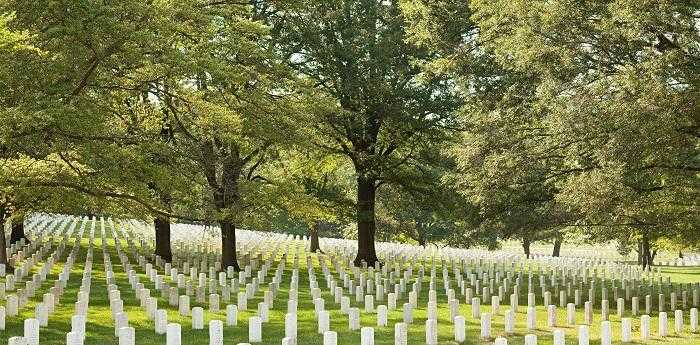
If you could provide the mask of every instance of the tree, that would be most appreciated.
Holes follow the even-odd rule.
[[[516,50],[520,52],[512,62],[514,69],[528,70],[545,76],[540,86],[541,105],[555,114],[547,123],[547,131],[561,146],[554,153],[563,156],[570,172],[560,184],[558,200],[581,215],[579,222],[587,232],[624,235],[626,228],[638,236],[647,265],[653,262],[653,238],[672,236],[698,226],[698,213],[698,137],[698,61],[697,6],[687,2],[649,2],[620,1],[610,6],[602,3],[594,5],[553,2],[543,7],[512,5],[513,20],[505,26],[500,19],[498,5],[482,3],[478,5],[484,25],[484,37],[500,47],[499,60]]]
[[[294,137],[289,130],[295,127],[292,118],[294,105],[285,98],[289,80],[286,70],[275,63],[274,56],[265,48],[263,40],[266,30],[261,24],[251,20],[251,13],[243,7],[222,5],[207,7],[206,11],[200,13],[200,25],[195,34],[180,37],[181,60],[185,62],[171,61],[162,62],[178,73],[151,85],[149,91],[162,106],[162,111],[172,124],[174,136],[173,149],[183,155],[203,178],[203,188],[208,191],[207,202],[212,208],[212,216],[221,225],[222,243],[222,266],[240,269],[236,259],[236,228],[267,199],[264,195],[274,187],[261,171],[277,158],[276,146]],[[222,21],[215,18],[227,18]]]
[[[8,14],[12,33],[29,48],[6,53],[11,64],[3,71],[3,82],[16,92],[3,94],[7,124],[9,138],[36,138],[30,157],[41,159],[53,151],[65,165],[61,173],[33,182],[40,186],[67,189],[115,201],[125,208],[123,213],[156,218],[158,253],[167,260],[167,224],[170,217],[188,220],[216,220],[222,227],[222,264],[239,269],[235,257],[235,224],[242,224],[269,187],[260,170],[275,157],[274,145],[287,137],[294,121],[285,121],[283,115],[292,112],[292,103],[278,104],[287,91],[287,74],[274,60],[265,42],[266,28],[253,20],[250,9],[239,4],[217,3],[196,0],[153,4],[127,0],[118,4],[94,4],[90,1],[65,1],[46,6],[20,0],[3,3],[2,11]],[[18,66],[29,71],[34,78],[21,77],[10,72]],[[21,113],[21,119],[11,117]]]
[[[477,126],[468,125],[466,152],[489,153],[475,155],[476,161],[464,164],[463,168],[498,165],[491,174],[472,175],[483,186],[502,179],[499,189],[507,191],[504,204],[532,201],[531,209],[554,216],[530,218],[534,221],[551,219],[556,222],[528,223],[532,230],[562,227],[579,230],[594,239],[626,241],[629,236],[638,241],[647,264],[653,261],[653,240],[682,233],[698,226],[698,137],[698,62],[697,6],[687,2],[649,2],[619,1],[612,3],[573,3],[566,1],[511,2],[507,1],[479,1],[458,5],[440,1],[422,1],[407,7],[419,23],[413,36],[452,57],[463,57],[464,64],[447,65],[463,79],[467,79],[481,107],[474,107],[471,101],[464,110]],[[435,37],[435,31],[443,28],[448,32],[461,32],[454,41]],[[447,17],[444,10],[455,6],[468,16]],[[511,219],[527,220],[528,208],[513,218],[513,209],[503,208]],[[465,190],[473,189],[472,183],[465,183]],[[451,24],[468,23],[467,17],[475,26]]]
[[[358,251],[354,263],[373,265],[378,261],[374,245],[376,228],[375,221],[377,188],[384,184],[411,183],[401,179],[401,170],[418,168],[426,164],[415,153],[448,137],[455,124],[452,111],[459,104],[449,81],[431,74],[424,73],[419,64],[430,57],[430,52],[406,41],[405,22],[397,2],[393,1],[324,1],[297,1],[277,3],[276,12],[268,17],[280,53],[299,76],[314,88],[308,91],[316,103],[313,110],[307,113],[308,137],[316,148],[327,154],[343,156],[351,162],[355,172]]]
[[[136,200],[154,210],[142,196],[134,196],[124,182],[134,161],[129,161],[115,169],[110,165],[126,155],[118,156],[119,146],[131,143],[119,126],[115,126],[109,104],[116,100],[113,94],[133,89],[138,80],[131,78],[128,83],[118,84],[114,81],[126,75],[132,76],[141,66],[133,57],[151,54],[157,50],[149,42],[164,42],[154,38],[153,26],[142,25],[144,17],[156,26],[170,21],[159,8],[154,17],[144,9],[149,6],[135,1],[111,5],[103,4],[96,6],[89,1],[56,2],[46,7],[30,1],[7,1],[0,8],[2,13],[0,54],[6,62],[0,70],[0,81],[7,90],[1,98],[3,168],[21,167],[2,176],[3,183],[9,187],[5,192],[5,198],[17,200],[17,193],[34,195],[34,201],[21,204],[12,201],[17,225],[13,227],[13,241],[21,235],[21,214],[42,208],[57,209],[44,201],[58,190],[66,197],[61,202],[68,209],[77,210],[67,197],[77,191],[104,199],[117,197],[123,200]],[[26,174],[36,165],[47,169],[38,173]],[[140,44],[133,44],[135,37],[140,37]],[[115,181],[115,185],[108,185],[106,180]],[[133,18],[125,19],[123,13],[127,13]],[[121,211],[134,211],[129,206]],[[102,209],[109,209],[111,205],[102,205]]]
[[[442,1],[405,2],[402,8],[411,21],[411,39],[435,52],[437,57],[429,63],[430,68],[451,74],[462,90],[469,90],[464,105],[459,112],[464,130],[449,151],[450,156],[456,163],[455,169],[448,170],[447,177],[467,200],[477,208],[480,218],[477,232],[486,238],[517,239],[521,241],[525,255],[529,257],[531,243],[548,238],[555,233],[552,229],[568,221],[568,214],[555,199],[557,191],[556,178],[561,161],[557,156],[549,155],[547,150],[536,150],[538,145],[547,146],[547,137],[542,135],[540,129],[547,114],[536,105],[538,77],[517,71],[499,63],[492,48],[481,43],[479,23],[472,22],[473,10],[465,4]]]

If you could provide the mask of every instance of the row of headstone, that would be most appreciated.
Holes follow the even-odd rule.
[[[201,304],[208,303],[208,310],[215,312],[232,292],[237,304],[227,304],[227,325],[231,325],[228,319],[229,311],[246,310],[249,298],[262,293],[265,301],[258,304],[258,313],[248,319],[250,343],[256,343],[262,336],[261,329],[274,302],[281,280],[281,276],[291,261],[291,275],[285,322],[285,338],[289,343],[296,340],[299,271],[303,248],[297,240],[279,241],[273,239],[255,240],[243,252],[244,270],[236,275],[231,268],[218,272],[221,265],[202,247],[204,259],[191,262],[196,255],[192,251],[171,263],[164,263],[156,257],[152,264],[148,259],[152,253],[149,243],[133,235],[137,228],[127,230],[124,226],[117,226],[107,219],[120,261],[141,306],[149,318],[155,320],[156,332],[169,334],[170,326],[165,309],[158,309],[157,297],[150,294],[159,290],[170,306],[174,295],[179,309],[192,318],[192,325],[197,329],[204,329],[204,308],[198,307],[190,308],[190,302]],[[490,335],[491,317],[501,314],[499,310],[502,299],[494,290],[510,284],[511,310],[505,311],[506,325],[510,316],[514,317],[519,301],[516,287],[523,286],[526,276],[528,281],[527,301],[528,319],[534,316],[538,291],[547,309],[549,327],[556,327],[556,308],[552,303],[552,293],[546,290],[530,291],[540,283],[553,277],[538,273],[495,269],[496,266],[480,265],[468,274],[464,262],[457,264],[441,263],[443,275],[442,284],[438,284],[436,264],[432,262],[428,271],[420,259],[397,256],[384,267],[356,268],[349,263],[350,256],[329,250],[330,254],[318,258],[326,289],[341,312],[348,315],[348,329],[361,332],[361,339],[373,339],[374,328],[359,326],[361,313],[377,313],[377,327],[387,327],[386,314],[404,302],[404,325],[413,322],[412,310],[418,308],[419,296],[427,291],[421,287],[428,282],[428,319],[426,323],[426,340],[431,339],[438,322],[437,313],[439,291],[444,291],[456,337],[465,318],[459,312],[459,293],[472,306],[472,317],[480,318],[482,335]],[[317,272],[311,256],[305,255],[309,283],[310,298],[314,304],[314,314],[319,323],[319,332],[324,338],[330,324],[329,315],[316,276]],[[133,337],[127,320],[115,320],[115,335],[128,344]],[[283,255],[267,290],[261,289],[270,268],[279,254]],[[107,271],[108,291],[116,296],[115,288],[114,273]],[[491,313],[474,312],[482,303],[491,303]],[[217,334],[219,324],[210,325],[210,334]],[[602,286],[606,280],[602,279],[590,285]],[[600,299],[601,307],[607,307],[607,299]],[[576,304],[566,301],[567,314],[570,304],[576,309]],[[452,289],[451,283],[456,281],[458,289]],[[108,252],[104,249],[107,270]],[[126,240],[126,247],[122,246],[121,239]],[[129,256],[137,263],[132,266]],[[528,324],[535,324],[535,320],[528,320]],[[353,300],[359,307],[352,307]],[[601,308],[601,315],[608,312]],[[272,249],[264,248],[268,243]],[[104,231],[105,220],[101,223]],[[181,296],[179,289],[185,290]],[[588,308],[592,310],[592,300]],[[480,286],[482,280],[487,284]],[[624,298],[622,308],[624,317]]]

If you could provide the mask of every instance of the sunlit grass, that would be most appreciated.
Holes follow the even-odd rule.
[[[118,344],[114,331],[106,288],[104,266],[101,247],[102,240],[96,230],[90,304],[87,319],[87,335],[86,344]],[[106,230],[108,246],[117,282],[131,326],[136,328],[137,344],[165,344],[165,335],[155,335],[153,321],[147,318],[128,282],[127,275],[119,261],[110,232]],[[41,344],[65,344],[66,333],[70,330],[70,319],[73,313],[84,265],[88,242],[84,239],[69,282],[60,304],[49,320],[49,327],[41,328]],[[299,271],[298,344],[305,345],[322,344],[322,337],[318,332],[305,264],[306,260],[302,257]],[[263,324],[263,344],[279,344],[284,336],[284,320],[291,276],[291,264],[288,262],[279,293],[269,314],[270,322]],[[181,323],[183,344],[208,344],[208,330],[192,330],[190,317],[180,317],[176,307],[169,307],[167,299],[160,297],[160,293],[135,264],[135,258],[129,258],[140,275],[140,279],[151,291],[151,297],[158,297],[158,307],[168,309],[168,321]],[[330,311],[331,329],[338,332],[339,344],[352,345],[360,343],[360,332],[348,330],[348,317],[341,312],[326,287],[318,262],[314,259],[317,279],[323,291],[326,309]],[[510,344],[524,344],[523,335],[530,333],[538,335],[538,344],[552,344],[551,330],[546,326],[547,316],[546,309],[541,305],[537,307],[537,330],[530,332],[526,330],[525,320],[526,288],[522,288],[519,300],[521,305],[516,316],[516,333],[508,337]],[[10,336],[22,335],[23,329],[22,319],[34,317],[34,308],[57,277],[65,263],[59,261],[36,295],[17,317],[8,318],[6,328],[0,335],[0,344],[4,344]],[[363,303],[357,303],[351,295],[351,305],[361,309],[361,325],[375,327],[375,343],[379,345],[394,344],[394,324],[403,320],[401,307],[408,299],[407,293],[397,302],[398,310],[389,311],[389,327],[376,327],[376,314],[365,314]],[[248,341],[248,318],[256,314],[258,303],[263,301],[263,294],[260,290],[254,298],[248,301],[248,311],[239,311],[237,327],[225,327],[225,344],[236,344]],[[418,308],[414,310],[414,321],[409,327],[409,344],[425,344],[424,327],[427,315],[428,286],[429,276],[424,279]],[[658,327],[657,312],[652,315],[652,338],[644,344],[691,344],[700,343],[700,336],[687,334],[689,314],[685,313],[686,333],[678,335],[673,332],[673,313],[669,313],[669,337],[661,339],[656,336]],[[455,344],[447,304],[447,297],[438,286],[438,328],[440,344]],[[471,317],[470,305],[460,296],[460,314],[465,316],[467,323],[467,343],[490,343],[479,338],[480,321]],[[661,273],[672,277],[672,281],[681,283],[696,282],[700,279],[700,268],[664,267]],[[557,308],[557,323],[567,336],[567,344],[576,344],[577,326],[565,326],[566,309]],[[509,308],[507,299],[500,305],[501,315],[493,315],[492,324],[493,336],[504,336],[504,312]],[[212,319],[225,320],[225,302],[221,302],[221,311],[214,313],[208,311],[208,305],[199,304],[193,296],[190,301],[191,307],[200,306],[205,309],[205,325]],[[599,344],[600,326],[601,319],[600,310],[596,309],[591,330],[591,344]],[[610,301],[610,320],[613,325],[614,343],[619,343],[620,320],[615,314],[615,303]],[[633,339],[639,339],[639,317],[632,317],[628,302],[625,316],[633,318]],[[274,264],[260,289],[266,289],[276,266]],[[577,312],[577,323],[583,323],[583,307],[578,307]],[[491,312],[490,304],[481,306],[481,312]],[[553,295],[553,302],[558,304],[558,296]],[[376,301],[375,307],[386,302]],[[538,305],[543,300],[538,295]],[[237,293],[232,292],[232,301]],[[71,248],[66,248],[66,256]],[[643,298],[640,307],[643,311]]]

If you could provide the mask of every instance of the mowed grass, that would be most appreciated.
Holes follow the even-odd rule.
[[[665,266],[660,266],[661,272],[662,275],[671,277],[672,282],[677,283],[695,283],[700,282],[700,267],[687,267]]]
[[[104,263],[98,227],[96,233],[93,262],[92,283],[86,329],[87,333],[85,344],[119,344],[114,332],[105,281]],[[118,258],[110,231],[106,231],[108,248],[116,277],[130,325],[136,329],[136,344],[166,344],[165,335],[155,335],[153,321],[147,318],[128,282],[127,276]],[[74,265],[69,283],[54,314],[49,317],[49,326],[41,328],[41,344],[65,344],[65,337],[70,328],[70,319],[73,313],[84,265],[88,242],[83,240],[82,249]],[[193,295],[190,301],[191,307],[200,306],[205,309],[205,330],[193,330],[190,317],[180,317],[176,307],[171,307],[137,266],[135,258],[130,257],[131,264],[140,273],[140,279],[151,291],[151,296],[158,297],[158,307],[168,310],[168,321],[182,324],[182,344],[208,344],[209,340],[206,325],[212,319],[225,320],[225,302],[221,302],[221,312],[208,312],[208,305],[197,304]],[[299,260],[298,345],[323,345],[322,337],[317,331],[305,262],[307,258],[303,257]],[[292,269],[289,261],[268,323],[263,324],[263,344],[280,344],[284,334],[284,321]],[[338,332],[338,343],[343,345],[360,344],[360,331],[348,331],[348,317],[342,313],[327,289],[315,254],[311,254],[316,271],[316,276],[323,293],[326,309],[330,311],[331,330]],[[524,335],[530,333],[538,335],[538,344],[553,344],[551,331],[546,324],[547,316],[546,309],[541,305],[537,307],[537,331],[527,331],[525,321],[526,287],[519,298],[521,305],[516,316],[515,334],[508,336],[508,344],[524,344]],[[685,333],[678,335],[673,332],[673,313],[669,313],[669,337],[662,339],[658,337],[658,319],[655,311],[652,316],[652,339],[644,342],[639,341],[639,317],[632,317],[628,303],[625,316],[633,318],[633,344],[700,344],[700,336],[688,334],[688,325],[689,314],[685,313]],[[23,331],[22,319],[34,317],[34,304],[41,302],[42,294],[47,291],[63,267],[63,261],[54,266],[51,274],[36,295],[17,317],[8,317],[5,331],[0,331],[0,344],[6,344],[9,337],[21,335]],[[376,327],[376,314],[364,314],[364,304],[355,302],[355,298],[351,295],[351,305],[361,309],[361,325],[375,327],[375,344],[384,345],[394,344],[394,324],[404,320],[400,306],[408,300],[407,293],[397,302],[399,309],[389,312],[389,327]],[[225,327],[224,344],[235,344],[248,342],[248,318],[256,314],[257,304],[263,300],[263,294],[260,290],[254,298],[248,301],[248,311],[239,311],[237,327]],[[418,308],[414,310],[414,321],[409,327],[409,344],[424,344],[429,282],[429,273],[425,274]],[[457,344],[453,339],[453,328],[450,321],[446,295],[438,288],[439,317],[438,326],[440,344]],[[472,318],[470,305],[460,295],[460,314],[466,317],[467,325],[467,344],[491,344],[494,339],[480,340],[480,320]],[[666,275],[671,275],[674,282],[697,282],[700,278],[700,268],[663,267],[662,272]],[[567,336],[566,344],[577,344],[577,326],[565,326],[566,310],[557,307],[557,323]],[[500,306],[501,313],[492,317],[492,336],[504,336],[504,312],[509,308],[507,298]],[[591,329],[591,345],[600,344],[600,310],[596,308]],[[610,305],[614,344],[620,344],[620,319],[615,315],[614,302]],[[274,264],[260,289],[266,289],[276,266]],[[583,323],[583,307],[577,309],[577,323]],[[491,312],[490,304],[481,306],[481,312]],[[441,282],[441,268],[436,274]],[[386,302],[376,301],[375,307]],[[122,246],[126,250],[126,241],[122,240]],[[537,304],[542,304],[539,295]]]

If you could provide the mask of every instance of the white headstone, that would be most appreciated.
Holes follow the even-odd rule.
[[[649,339],[651,332],[650,328],[651,324],[651,319],[649,315],[643,315],[641,316],[640,329],[640,339],[645,340]]]
[[[491,336],[491,314],[489,313],[485,313],[481,314],[481,338],[484,339],[489,339]]]
[[[202,307],[196,307],[192,308],[192,329],[199,330],[205,329],[204,328],[204,311]]]
[[[39,345],[39,328],[40,330],[39,320],[30,318],[24,320],[24,333],[23,337],[28,345]]]
[[[374,311],[374,296],[372,295],[365,295],[364,298],[364,303],[365,313],[373,313]]]
[[[296,339],[297,337],[297,314],[287,313],[285,316],[285,337]]]
[[[319,312],[318,319],[318,333],[320,334],[324,334],[328,331],[330,330],[330,316],[328,311],[324,310],[324,311]]]
[[[258,304],[258,316],[260,317],[261,321],[265,323],[269,321],[269,308],[266,302],[261,302],[259,303]]]
[[[182,316],[189,316],[190,314],[190,309],[189,296],[185,295],[183,295],[179,297],[179,301],[178,305],[179,313]]]
[[[601,300],[601,316],[603,320],[607,321],[609,318],[609,305],[608,300]]]
[[[181,345],[181,328],[180,324],[174,323],[170,323],[167,325],[166,340],[166,345]]]
[[[166,334],[167,330],[168,321],[167,318],[167,311],[163,309],[160,309],[156,311],[155,318],[155,333],[160,335],[165,334]]]
[[[409,303],[405,303],[403,307],[403,322],[409,324],[413,322],[413,316],[412,312],[413,306]]]
[[[592,304],[589,300],[584,303],[584,323],[588,325],[592,325],[593,313]]]
[[[291,299],[287,301],[287,312],[297,314],[298,304],[297,300],[295,300]],[[239,310],[245,310],[240,308],[239,306]]]
[[[66,333],[66,345],[83,345],[83,337],[81,334],[74,332],[70,332]]]
[[[237,324],[237,318],[238,310],[236,305],[227,305],[226,311],[226,315],[227,325],[230,326],[236,326]]]
[[[377,308],[377,326],[380,327],[384,327],[388,325],[388,310],[387,306],[383,305],[379,305]]]
[[[361,330],[361,345],[374,345],[374,329],[371,327],[362,327]]]
[[[576,321],[575,303],[568,303],[567,306],[567,325],[575,325]]]
[[[433,319],[428,319],[425,323],[425,325],[426,345],[436,345],[438,344],[437,339],[438,332],[437,327],[437,320]]]
[[[350,330],[359,330],[360,328],[360,313],[359,308],[350,308],[348,313],[349,327]]]
[[[622,318],[621,321],[621,338],[623,342],[629,342],[631,341],[632,329],[632,324],[631,319],[627,318]]]
[[[85,338],[85,326],[86,320],[84,315],[75,315],[71,317],[71,331],[81,337],[81,344],[83,339]]]
[[[149,297],[147,298],[146,299],[146,311],[147,317],[151,320],[155,319],[155,313],[158,307],[157,303],[157,299],[154,297]]]
[[[553,331],[553,345],[565,345],[565,334],[563,330],[557,329]]]
[[[408,328],[406,323],[396,323],[394,327],[394,344],[397,345],[407,345],[408,343]]]
[[[249,317],[249,342],[252,343],[262,342],[262,322],[261,318],[257,316]]]
[[[132,327],[124,327],[119,330],[119,345],[135,345],[135,329]]]
[[[223,322],[220,320],[211,320],[209,323],[209,345],[223,345],[223,341],[224,337],[223,332]]]
[[[547,320],[548,327],[552,328],[557,326],[556,325],[556,306],[554,305],[549,305],[547,308],[548,317]]]
[[[494,345],[508,345],[507,339],[502,337],[499,337],[495,339]]]
[[[247,296],[245,292],[239,292],[237,296],[237,305],[239,310],[242,311],[246,311],[247,309]]]
[[[589,345],[590,335],[588,326],[584,325],[582,325],[578,327],[578,345]]]
[[[17,296],[15,295],[8,295],[6,299],[6,312],[7,316],[17,316],[18,314],[19,304],[19,300]]]
[[[683,317],[683,311],[681,310],[675,310],[674,319],[674,329],[676,334],[681,334],[683,331],[683,322],[684,324]]]
[[[219,304],[220,300],[220,296],[217,294],[210,294],[209,297],[209,310],[212,312],[218,312],[220,308]]]
[[[601,345],[611,345],[612,341],[612,334],[611,325],[610,321],[602,321],[601,324]]]
[[[427,319],[436,319],[437,321],[437,302],[431,301],[427,303]]]
[[[528,307],[527,310],[526,321],[528,330],[532,330],[536,329],[536,311],[535,307]]]
[[[507,334],[511,334],[514,332],[515,320],[515,313],[514,311],[510,309],[506,311],[505,316],[504,327],[505,325],[505,333]]]
[[[323,345],[337,345],[337,333],[333,331],[327,331],[323,333]]]
[[[665,312],[660,312],[658,318],[659,325],[658,326],[658,333],[660,337],[666,337],[668,332],[668,320],[667,313]]]
[[[454,318],[454,331],[455,341],[459,343],[465,342],[466,338],[466,334],[465,319],[463,316],[459,315]]]
[[[128,327],[128,315],[123,312],[116,314],[114,326],[115,328],[115,336],[119,336],[119,331],[121,328]]]
[[[481,314],[480,311],[480,305],[481,301],[478,297],[474,297],[473,299],[472,297],[471,303],[472,317],[475,319],[479,319]]]

